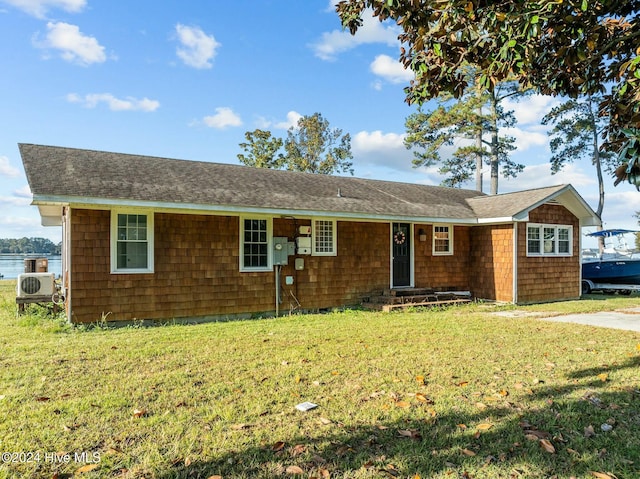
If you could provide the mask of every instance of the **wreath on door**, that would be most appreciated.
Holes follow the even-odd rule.
[[[394,243],[397,245],[402,245],[406,242],[406,237],[405,233],[401,231],[398,231],[394,233]]]

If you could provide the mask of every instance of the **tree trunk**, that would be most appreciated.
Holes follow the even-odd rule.
[[[593,163],[596,169],[598,182],[599,194],[599,200],[597,210],[596,212],[599,218],[601,218],[604,206],[605,194],[601,161],[599,150],[597,124],[590,98],[588,100],[587,99],[592,130],[593,148]],[[604,250],[605,243],[603,237],[599,237],[598,240],[599,251],[601,255]],[[597,228],[599,232],[603,230],[602,224]]]
[[[477,132],[476,133],[476,175],[476,190],[482,193],[483,187],[483,176],[482,172],[483,166],[483,160],[481,151],[483,147],[482,138],[482,105],[479,105],[477,111],[478,119],[479,123]]]
[[[498,139],[497,110],[497,100],[494,92],[492,90],[491,95],[490,133],[491,135],[490,166],[490,194],[494,195],[498,193],[498,183],[499,161],[498,147],[499,145]]]

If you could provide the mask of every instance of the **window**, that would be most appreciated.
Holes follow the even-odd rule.
[[[240,254],[241,262],[241,271],[268,271],[271,267],[270,242],[271,232],[271,219],[242,218],[241,221],[241,250]]]
[[[312,241],[313,249],[312,254],[318,256],[333,256],[337,254],[336,245],[336,222],[332,220],[314,220],[312,233],[313,237]]]
[[[572,249],[573,227],[564,225],[534,224],[529,224],[527,227],[527,256],[572,256]]]
[[[113,211],[111,218],[111,272],[116,273],[149,273],[154,271],[153,238],[153,213],[123,212]]]
[[[435,225],[433,227],[433,255],[449,255],[453,254],[453,230],[451,226]]]

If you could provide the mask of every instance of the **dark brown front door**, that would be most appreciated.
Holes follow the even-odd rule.
[[[403,287],[411,285],[411,251],[410,242],[411,238],[410,231],[410,224],[406,223],[393,223],[392,228],[392,249],[393,259],[392,263],[393,271],[393,287]]]

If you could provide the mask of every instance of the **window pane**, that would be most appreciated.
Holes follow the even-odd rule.
[[[148,266],[147,215],[139,215],[119,214],[117,221],[118,225],[117,232],[116,259],[116,267],[119,269],[146,269]]]
[[[555,228],[548,228],[543,228],[544,232],[544,253],[549,254],[555,253]]]
[[[434,226],[434,252],[441,252],[445,253],[450,251],[449,226]]]
[[[541,253],[540,238],[540,227],[527,227],[527,237],[528,253]]]
[[[268,255],[267,220],[256,220],[246,219],[244,222],[244,232],[243,236],[244,240],[243,251],[243,266],[251,268],[254,267],[268,267]]]
[[[334,221],[316,220],[314,224],[315,243],[314,246],[316,253],[334,253]]]

